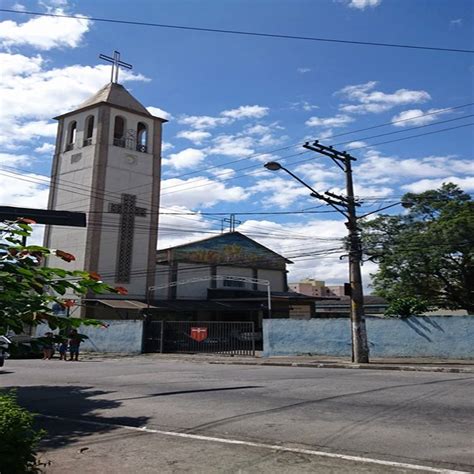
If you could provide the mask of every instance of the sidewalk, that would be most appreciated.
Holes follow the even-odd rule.
[[[421,358],[371,358],[369,364],[357,364],[344,357],[334,357],[311,355],[263,357],[259,353],[254,357],[236,356],[213,354],[179,354],[175,353],[169,354],[138,354],[134,355],[113,353],[82,353],[83,360],[92,359],[116,359],[126,357],[138,357],[160,361],[170,360],[175,361],[230,365],[286,366],[291,367],[332,368],[378,370],[387,370],[433,372],[458,373],[474,373],[474,360]]]

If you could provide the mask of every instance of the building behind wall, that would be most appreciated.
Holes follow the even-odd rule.
[[[312,279],[308,278],[295,283],[290,283],[288,288],[292,291],[310,296],[319,297],[341,297],[345,295],[345,285],[332,285],[326,286],[325,281]]]
[[[264,317],[280,318],[305,315],[309,319],[314,313],[314,298],[288,291],[286,265],[293,262],[238,232],[231,232],[183,245],[156,251],[156,288],[149,293],[149,302],[152,307],[151,314],[157,319],[225,321],[253,321],[260,328]],[[263,282],[270,284],[272,310],[269,312],[267,287]]]

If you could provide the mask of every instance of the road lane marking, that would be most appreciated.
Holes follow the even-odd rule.
[[[467,471],[461,471],[414,464],[389,461],[372,458],[342,454],[299,448],[281,446],[235,439],[222,438],[193,434],[161,430],[144,427],[138,427],[86,420],[36,413],[36,415],[47,419],[86,424],[102,427],[113,428],[120,428],[126,430],[167,436],[225,444],[245,446],[271,450],[331,458],[363,463],[374,464],[389,467],[399,468],[443,474],[471,474]]]

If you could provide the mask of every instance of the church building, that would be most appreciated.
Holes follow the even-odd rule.
[[[84,211],[87,215],[87,228],[48,226],[45,233],[45,247],[67,250],[77,259],[70,263],[60,262],[64,268],[97,272],[106,283],[127,288],[128,295],[88,295],[81,303],[80,315],[102,319],[147,318],[165,319],[254,321],[260,326],[263,317],[276,317],[290,317],[292,312],[310,317],[314,312],[314,298],[288,292],[286,265],[291,261],[237,232],[231,232],[193,243],[157,251],[159,219],[162,130],[165,119],[154,116],[117,81],[119,65],[113,64],[112,81],[75,109],[56,117],[59,123],[53,162],[48,210]]]

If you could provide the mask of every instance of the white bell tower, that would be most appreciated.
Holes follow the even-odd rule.
[[[148,287],[154,284],[159,205],[161,162],[162,125],[167,120],[152,116],[118,81],[118,68],[130,66],[120,61],[120,56],[116,51],[113,58],[104,57],[113,61],[112,81],[83,103],[75,110],[56,117],[59,123],[53,162],[48,209],[59,210],[81,211],[87,213],[87,228],[68,228],[48,225],[45,235],[45,245],[51,248],[64,250],[73,254],[77,260],[68,264],[64,264],[64,268],[98,272],[106,283],[127,288],[129,299],[145,299]]]

